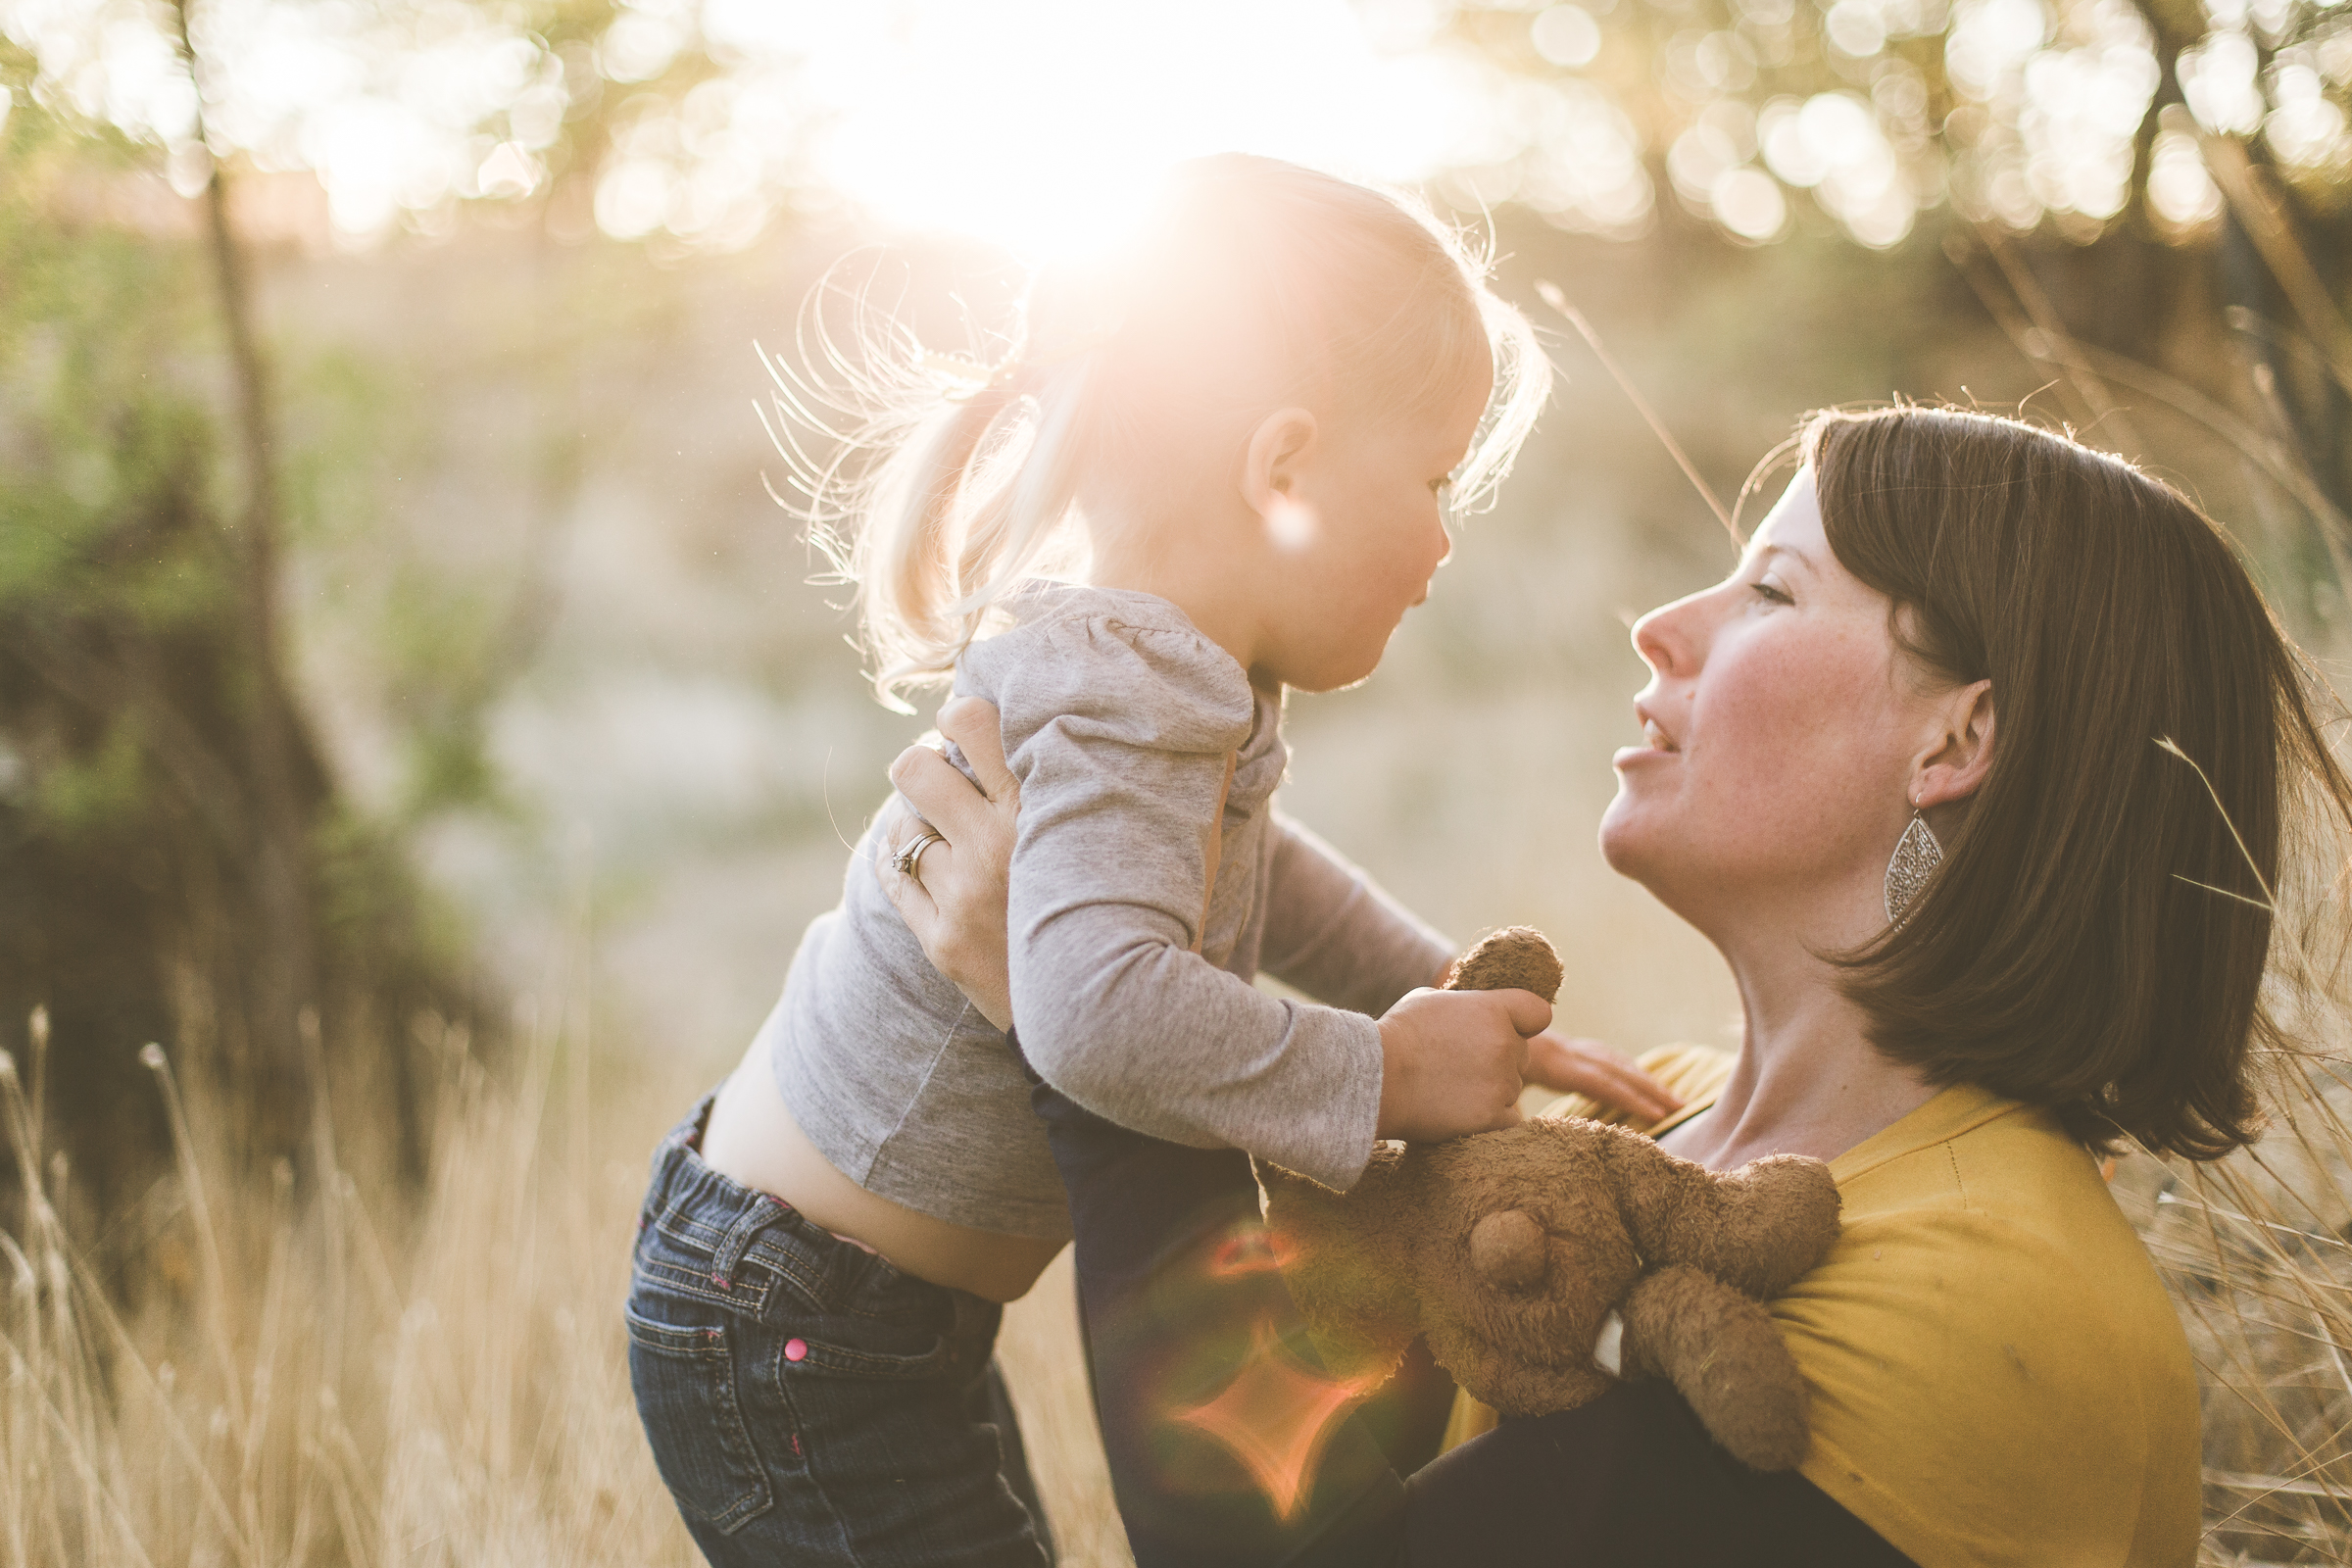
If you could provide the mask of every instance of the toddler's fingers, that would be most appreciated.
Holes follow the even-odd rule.
[[[939,751],[917,744],[906,748],[891,765],[889,773],[893,785],[926,820],[953,842],[986,840],[992,808],[986,798]]]
[[[1000,712],[994,705],[976,697],[959,697],[943,706],[935,720],[940,733],[961,749],[983,791],[993,803],[1018,796],[1018,783],[1004,762]]]
[[[1512,989],[1487,993],[1501,1000],[1514,1029],[1523,1037],[1534,1037],[1548,1028],[1553,1014],[1552,1004],[1535,994],[1524,990]]]

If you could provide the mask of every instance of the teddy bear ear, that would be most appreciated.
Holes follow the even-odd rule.
[[[1538,930],[1523,925],[1500,929],[1480,940],[1452,965],[1442,989],[1458,990],[1523,989],[1550,1002],[1556,998],[1564,976],[1563,965],[1548,940]]]

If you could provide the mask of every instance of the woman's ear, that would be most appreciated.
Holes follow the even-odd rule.
[[[1937,709],[1939,723],[1933,745],[1915,760],[1911,792],[1913,805],[1922,810],[1972,797],[1987,774],[1994,752],[1995,712],[1990,681],[1986,679],[1956,688],[1939,702]]]
[[[1287,407],[1269,414],[1252,429],[1245,450],[1245,464],[1239,486],[1245,503],[1262,517],[1272,518],[1296,502],[1299,470],[1315,448],[1320,429],[1312,413],[1302,407]]]

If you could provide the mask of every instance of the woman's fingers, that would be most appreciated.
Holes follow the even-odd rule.
[[[874,876],[936,969],[960,989],[984,1017],[1001,1030],[1011,1026],[1005,936],[1005,879],[1014,808],[1008,804],[991,804],[939,751],[916,745],[892,763],[891,776],[900,793],[886,804],[875,833]],[[897,857],[928,834],[935,836],[906,872],[899,868]]]
[[[932,944],[934,931],[940,919],[939,909],[929,891],[918,877],[902,872],[897,867],[895,854],[887,850],[875,857],[875,871],[879,885],[920,942],[928,949]],[[922,860],[925,869],[934,869],[935,861],[948,854],[948,846],[943,843],[926,851]]]
[[[986,797],[935,748],[918,744],[906,749],[890,766],[889,777],[901,796],[952,843],[967,843],[990,836],[994,809]]]
[[[1601,1105],[1655,1121],[1681,1109],[1681,1102],[1662,1084],[1597,1041],[1571,1039],[1549,1030],[1530,1041],[1528,1080],[1561,1091],[1584,1094]]]
[[[995,706],[979,698],[959,697],[946,704],[935,717],[939,732],[961,750],[982,790],[993,803],[1018,797],[1018,782],[1006,765],[1002,739],[1001,716]]]

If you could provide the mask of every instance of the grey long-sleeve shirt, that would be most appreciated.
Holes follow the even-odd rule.
[[[1371,1151],[1383,1071],[1375,1015],[1437,973],[1451,949],[1328,848],[1272,808],[1287,761],[1277,697],[1252,689],[1240,665],[1161,598],[1136,593],[1040,582],[1009,602],[1016,624],[972,646],[957,668],[956,691],[996,703],[1023,804],[1008,880],[1008,954],[1014,1020],[1033,1065],[1071,1099],[1128,1127],[1197,1147],[1241,1147],[1336,1187],[1351,1186]],[[1005,1042],[928,962],[869,872],[877,833],[870,827],[852,859],[841,906],[811,924],[762,1036],[794,1118],[830,1162],[872,1192],[957,1224],[1053,1240],[1068,1235],[1061,1186]],[[1260,967],[1329,1005],[1276,999],[1250,983]]]

